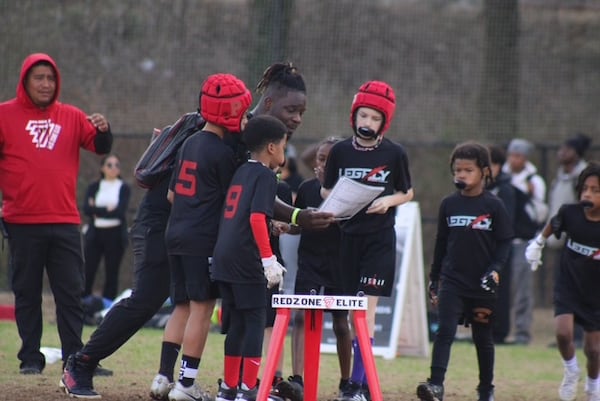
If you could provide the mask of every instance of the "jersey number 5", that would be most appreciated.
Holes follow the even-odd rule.
[[[239,202],[241,198],[242,190],[242,185],[233,185],[229,188],[225,202],[224,214],[224,218],[229,219],[233,218],[237,211]]]
[[[197,162],[187,160],[183,160],[180,167],[176,185],[175,186],[175,193],[185,196],[192,196],[196,193],[196,189],[197,185],[196,177],[193,173],[197,167]]]

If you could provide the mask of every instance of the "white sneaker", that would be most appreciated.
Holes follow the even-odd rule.
[[[577,389],[578,383],[580,379],[580,370],[570,371],[572,370],[565,369],[563,379],[559,388],[559,397],[561,401],[571,401],[575,400],[577,393]]]
[[[178,380],[168,394],[169,401],[211,401],[212,399],[207,391],[205,391],[196,383],[188,387],[183,386]]]
[[[157,374],[152,381],[150,391],[150,395],[153,399],[158,400],[168,400],[168,395],[175,383],[170,382],[167,377],[161,374]]]
[[[591,392],[587,391],[586,394],[588,398],[587,397],[587,401],[600,401],[600,391]]]

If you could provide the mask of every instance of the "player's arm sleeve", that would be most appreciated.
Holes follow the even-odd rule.
[[[556,215],[551,218],[549,222],[551,229],[551,233],[554,234],[557,239],[561,236],[562,232],[565,231],[565,220],[564,216],[567,206],[568,205],[562,205],[559,209]]]
[[[430,277],[430,281],[438,281],[440,278],[442,263],[447,251],[448,230],[446,222],[443,203],[441,204],[438,216],[438,220],[436,237],[434,250],[433,261],[431,266]]]
[[[395,185],[395,189],[404,193],[408,193],[412,188],[412,183],[410,174],[408,157],[406,153],[401,146],[398,157],[399,163],[399,171]]]
[[[500,273],[504,267],[507,265],[510,253],[512,247],[512,243],[511,239],[505,239],[497,242],[496,248],[492,256],[492,264],[488,267],[488,271],[494,270]]]
[[[339,177],[338,175],[337,160],[336,143],[331,149],[325,167],[324,175],[324,179],[322,187],[328,190],[332,189]]]
[[[262,213],[253,212],[250,216],[250,224],[255,241],[258,247],[261,258],[267,258],[273,255],[269,239],[269,233],[266,219],[266,215]]]

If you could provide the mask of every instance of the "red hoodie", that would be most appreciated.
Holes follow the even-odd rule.
[[[80,148],[95,152],[94,139],[97,133],[96,128],[88,121],[85,113],[72,105],[60,103],[58,99],[61,81],[59,71],[53,59],[45,54],[37,53],[29,56],[25,59],[21,70],[16,97],[0,104],[0,190],[2,194],[2,214],[7,223],[26,224],[66,223],[79,224],[80,218],[77,206],[76,184],[79,170]],[[52,102],[47,108],[41,108],[35,105],[27,94],[24,84],[28,70],[41,61],[48,61],[53,67],[56,74],[56,92]]]

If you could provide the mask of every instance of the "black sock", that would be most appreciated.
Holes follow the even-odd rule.
[[[174,369],[178,356],[181,346],[177,344],[170,342],[163,342],[161,348],[161,354],[159,371],[158,373],[163,375],[167,377],[170,382],[173,382],[173,373]]]

